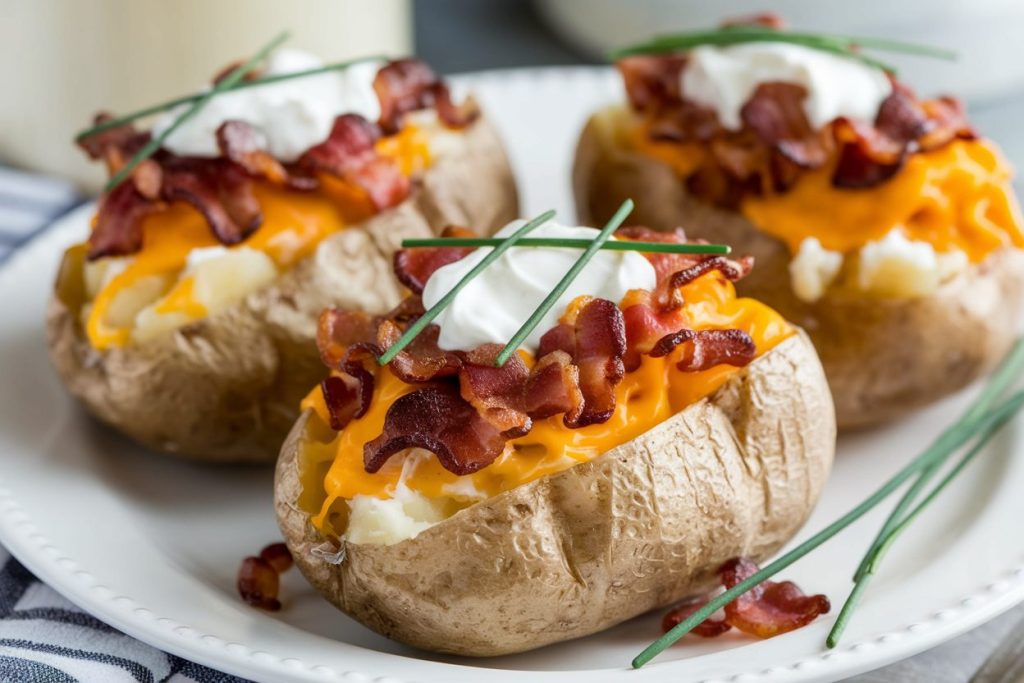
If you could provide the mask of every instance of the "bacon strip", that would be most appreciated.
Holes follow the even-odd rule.
[[[288,179],[288,174],[283,165],[269,153],[260,147],[260,141],[254,128],[245,121],[225,121],[216,131],[217,144],[223,156],[242,167],[246,172],[255,177],[263,177],[276,184],[284,184]]]
[[[444,266],[456,262],[476,249],[472,247],[424,247],[397,250],[393,258],[393,269],[400,282],[415,293],[421,294],[426,286],[426,282],[435,271]],[[469,229],[455,226],[447,226],[442,233],[442,237],[476,237],[477,233]]]
[[[762,639],[769,638],[803,627],[831,609],[829,600],[823,595],[806,596],[793,582],[780,582],[764,581],[726,606],[724,619],[708,618],[691,632],[702,637],[716,637],[734,628]],[[737,558],[724,564],[718,572],[724,588],[729,589],[754,575],[759,569],[755,563],[745,558]],[[661,626],[666,633],[709,602],[710,597],[702,597],[685,602],[667,613]]]
[[[762,638],[770,638],[805,626],[821,615],[829,612],[831,608],[828,598],[823,595],[806,596],[795,583],[764,581],[725,607],[726,619],[730,625],[746,633]],[[728,589],[747,579],[759,570],[758,566],[750,560],[739,558],[726,563],[719,571],[724,587]]]
[[[829,151],[825,144],[825,139],[812,128],[803,107],[808,92],[802,85],[780,82],[769,82],[760,84],[752,96],[741,109],[741,117],[744,123],[760,140],[775,153],[772,159],[774,185],[777,190],[789,188],[796,176],[787,172],[786,164],[793,164],[799,169],[818,169],[826,162]]]
[[[408,195],[410,186],[408,178],[404,176],[394,160],[377,155],[375,145],[381,134],[378,127],[357,114],[344,114],[335,119],[331,132],[326,140],[306,151],[293,166],[301,174],[314,176],[318,173],[327,173],[349,182],[365,191],[376,209],[380,210],[397,205]]]
[[[575,342],[574,362],[579,369],[579,383],[584,401],[582,410],[578,416],[566,416],[566,426],[577,427],[606,422],[614,412],[616,399],[614,388],[621,380],[625,372],[623,357],[626,351],[625,327],[622,314],[616,303],[603,299],[594,299],[582,308],[577,317],[574,328]]]
[[[95,259],[108,256],[120,256],[136,253],[142,246],[143,238],[141,223],[144,217],[155,211],[158,207],[139,193],[132,182],[125,182],[101,198],[95,227],[89,235],[87,259]]]
[[[577,423],[584,408],[584,398],[579,382],[579,370],[572,362],[571,356],[564,351],[554,350],[542,356],[531,372],[522,393],[522,407],[531,419],[538,420],[560,414],[570,423]]]
[[[396,132],[400,127],[402,117],[409,112],[433,106],[444,123],[450,127],[459,128],[469,124],[478,114],[476,107],[469,100],[461,107],[454,105],[447,86],[428,65],[414,58],[407,58],[391,62],[379,70],[372,84],[381,106],[380,126],[388,133]]]
[[[685,344],[683,353],[677,365],[678,369],[687,372],[702,371],[718,365],[725,364],[740,367],[746,366],[755,358],[757,349],[749,334],[741,330],[735,329],[694,331],[687,328],[662,337],[656,344],[650,353],[651,357],[662,357],[668,355],[679,345]]]
[[[440,349],[437,342],[441,329],[435,324],[430,324],[397,354],[388,365],[390,370],[405,383],[425,383],[441,378],[456,375],[460,370],[462,362],[459,356],[455,353]],[[399,340],[404,331],[393,321],[386,320],[379,325],[377,332],[377,344],[382,354]]]
[[[479,414],[507,438],[519,437],[529,432],[532,425],[531,419],[522,408],[524,389],[531,373],[521,358],[515,353],[502,367],[495,367],[494,363],[503,347],[499,344],[486,344],[472,351],[460,355],[463,360],[458,376],[461,395]]]
[[[374,341],[376,337],[377,323],[370,315],[362,311],[329,308],[323,311],[318,319],[316,343],[323,363],[332,370],[340,369],[349,347],[357,343]]]
[[[378,472],[391,456],[410,448],[423,448],[435,454],[444,468],[460,476],[474,473],[492,463],[504,450],[505,440],[499,431],[478,413],[476,409],[461,397],[457,388],[449,384],[424,388],[402,396],[391,405],[386,414],[383,433],[364,447],[364,466],[368,473]]]

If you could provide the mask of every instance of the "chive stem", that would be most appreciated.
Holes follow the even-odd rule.
[[[948,428],[938,437],[937,442],[947,437],[950,433],[963,428],[965,424],[981,417],[989,410],[994,402],[1003,395],[1024,369],[1024,338],[1017,341],[1001,362],[973,406],[963,417]],[[904,495],[890,514],[869,547],[854,575],[854,581],[859,581],[866,569],[873,554],[896,525],[924,487],[938,471],[938,465],[924,469],[919,478]]]
[[[218,94],[231,88],[258,65],[266,56],[288,38],[288,32],[282,32],[257,52],[246,62],[233,70],[220,82],[200,97],[167,128],[159,135],[153,138],[130,159],[108,182],[104,188],[104,192],[109,192],[130,176],[136,167],[151,156],[171,134],[193,116]]]
[[[523,237],[537,227],[551,220],[556,214],[555,210],[549,210],[526,223],[505,239],[475,266],[448,292],[441,299],[414,322],[395,343],[378,358],[378,363],[382,366],[388,363],[429,325],[454,299],[459,292],[471,281]]]
[[[498,355],[495,361],[496,368],[503,366],[523,341],[532,331],[596,253],[633,210],[634,202],[630,199],[626,199],[605,226],[552,290],[513,336]]]
[[[640,668],[717,611],[754,587],[785,569],[820,546],[882,502],[922,468],[946,456],[976,435],[991,430],[1004,419],[1016,412],[1024,401],[1024,395],[1019,395],[1000,406],[995,412],[967,424],[952,437],[933,444],[854,508],[813,536],[737,585],[712,599],[703,607],[659,638],[636,657],[632,662],[633,668]]]
[[[203,97],[205,93],[195,93],[188,95],[182,96],[154,105],[99,123],[76,134],[75,140],[79,142],[92,136],[148,116],[185,104],[197,101]],[[358,63],[387,59],[383,56],[365,56],[350,60],[328,64],[323,66],[304,70],[261,77],[257,79],[241,81],[221,92],[228,92],[271,84],[276,82],[316,75],[332,71],[342,70]]]
[[[712,244],[683,244],[625,240],[609,240],[600,246],[601,250],[622,251],[635,251],[649,253],[671,253],[727,255],[733,250],[728,245]],[[492,247],[501,244],[503,240],[499,238],[422,238],[402,240],[402,248],[441,247]],[[517,242],[516,247],[538,247],[587,248],[593,240],[572,238],[524,238]]]
[[[920,504],[898,522],[865,557],[866,565],[856,580],[854,587],[843,606],[826,640],[826,644],[829,649],[836,647],[846,629],[854,611],[871,580],[875,574],[882,559],[896,540],[937,496],[981,453],[991,440],[1024,404],[1024,392],[1018,392],[997,409],[990,427],[982,435],[976,443],[961,459],[957,464],[932,490]],[[936,465],[931,471],[939,470]]]

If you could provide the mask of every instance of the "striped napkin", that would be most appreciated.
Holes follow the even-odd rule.
[[[54,590],[37,579],[0,545],[0,683],[109,683],[131,682],[212,683],[244,683],[242,679],[215,671],[153,648],[120,632],[81,610]],[[0,263],[54,220],[81,203],[83,199],[68,182],[0,167]]]

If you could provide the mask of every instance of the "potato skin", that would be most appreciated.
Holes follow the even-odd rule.
[[[622,117],[612,110],[594,114],[581,135],[574,164],[573,182],[578,218],[585,224],[600,223],[610,217],[624,198],[631,197],[638,203],[630,220],[662,231],[682,226],[688,235],[731,244],[739,253],[754,255],[756,267],[737,287],[740,294],[763,300],[788,319],[805,328],[815,344],[833,392],[839,429],[867,426],[895,418],[960,389],[987,372],[1006,353],[1016,338],[1024,290],[1024,251],[1005,247],[939,287],[932,295],[913,299],[882,299],[834,290],[815,303],[803,302],[792,293],[788,268],[791,257],[785,243],[760,231],[740,213],[709,206],[692,197],[669,167],[619,145],[615,129]]]
[[[146,446],[173,455],[211,462],[273,462],[298,413],[298,402],[325,374],[315,346],[316,320],[321,310],[332,305],[383,313],[401,301],[403,293],[392,272],[391,258],[403,238],[432,236],[451,223],[493,232],[518,215],[516,188],[500,138],[490,123],[481,117],[463,132],[463,144],[425,172],[405,202],[325,239],[313,253],[271,284],[225,310],[141,345],[99,351],[91,347],[80,322],[82,257],[66,253],[47,315],[47,332],[51,362],[72,394],[96,417]]]
[[[834,410],[821,366],[807,337],[801,331],[743,369],[707,399],[695,403],[643,435],[591,461],[506,492],[461,511],[410,539],[389,546],[342,543],[345,561],[332,565],[310,551],[324,542],[300,506],[303,443],[311,437],[308,412],[297,423],[282,450],[275,478],[275,503],[279,526],[301,572],[331,603],[380,634],[425,650],[484,657],[517,652],[593,633],[643,613],[712,588],[720,564],[738,555],[762,559],[777,551],[805,522],[825,483],[835,452]]]

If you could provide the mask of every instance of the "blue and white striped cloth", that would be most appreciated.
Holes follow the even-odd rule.
[[[161,651],[125,635],[81,610],[51,588],[40,582],[0,545],[0,683],[121,683],[141,682],[202,683],[243,683],[243,679],[218,672]],[[54,220],[84,201],[70,183],[0,167],[0,263]]]

